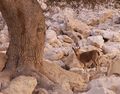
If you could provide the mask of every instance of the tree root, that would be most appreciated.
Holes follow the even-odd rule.
[[[67,71],[63,69],[57,65],[47,61],[44,61],[42,64],[42,66],[40,66],[39,71],[41,73],[44,75],[53,82],[60,85],[66,90],[70,89],[74,91],[84,91],[88,90],[87,85],[85,81],[82,77],[81,75],[71,72]]]

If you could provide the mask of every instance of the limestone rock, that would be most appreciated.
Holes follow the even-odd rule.
[[[79,20],[73,18],[69,19],[69,20],[67,24],[68,27],[72,29],[70,30],[75,30],[82,34],[85,38],[86,37],[90,34],[90,27],[86,24]]]
[[[49,43],[53,42],[57,40],[57,35],[55,31],[51,30],[49,30],[45,31],[48,32],[46,34],[46,38]]]
[[[6,51],[9,45],[9,42],[7,42],[0,45],[0,51]]]
[[[91,36],[87,38],[88,42],[92,45],[99,48],[102,48],[103,44],[104,46],[104,41],[102,36],[98,35],[100,36]]]
[[[47,90],[43,88],[40,88],[36,90],[37,94],[45,94],[49,94]],[[38,93],[38,92],[39,92],[40,93]]]
[[[119,90],[120,85],[119,80],[120,82],[120,77],[111,76],[109,77],[101,77],[97,79],[91,81],[90,84],[91,90],[88,91],[87,94],[120,94],[116,92],[120,91]]]
[[[112,91],[102,87],[94,87],[96,88],[92,88],[91,90],[86,93],[87,94],[116,94],[116,93]]]
[[[113,58],[109,67],[107,75],[108,74],[109,75],[116,74],[120,75],[120,67],[119,69],[120,63],[120,54],[117,54],[114,59]]]
[[[67,35],[63,35],[63,41],[67,43],[73,43],[73,40],[69,37]]]
[[[62,49],[60,48],[51,48],[53,49],[48,49],[50,50],[46,51],[44,55],[46,59],[53,60],[57,60],[61,59],[64,55],[64,53]]]
[[[104,53],[119,53],[120,49],[120,43],[118,42],[109,42],[103,45],[103,49]]]
[[[99,17],[95,19],[92,19],[88,22],[88,26],[89,25],[93,26],[98,25],[102,23],[103,23],[109,19],[113,17],[114,11],[109,9],[105,9],[107,10],[101,11],[101,14],[100,12]]]
[[[47,9],[47,6],[44,1],[46,0],[37,0],[39,4],[40,4],[42,9],[45,10]]]
[[[104,37],[102,38],[109,40],[109,41],[118,42],[120,41],[120,33],[118,32],[116,32],[108,30],[102,30],[96,29],[92,31],[91,30],[91,35],[96,36],[96,35],[100,35]]]
[[[9,94],[32,94],[32,93],[34,89],[37,84],[37,82],[35,78],[31,77],[24,76],[20,76],[16,78],[11,81],[9,86],[1,92],[4,92],[2,93]]]

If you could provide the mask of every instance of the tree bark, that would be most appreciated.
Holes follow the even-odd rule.
[[[8,58],[7,64],[5,69],[11,70],[13,71],[17,69],[18,72],[23,71],[21,70],[26,69],[30,68],[33,69],[39,62],[39,64],[42,62],[44,46],[45,36],[45,20],[41,8],[36,0],[0,0],[0,9],[7,24],[10,37],[10,44],[7,52]]]

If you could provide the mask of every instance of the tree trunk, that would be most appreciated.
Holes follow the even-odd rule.
[[[64,86],[65,85],[69,86],[70,87],[69,88],[74,89],[81,90],[84,88],[86,88],[86,86],[85,82],[80,75],[66,71],[56,65],[48,63],[48,62],[42,60],[43,58],[43,54],[45,38],[45,19],[43,15],[42,10],[37,1],[38,0],[0,0],[0,10],[8,26],[8,29],[10,37],[10,44],[7,53],[8,58],[6,66],[3,71],[9,71],[10,76],[15,73],[15,72],[25,74],[23,73],[31,72],[31,70],[36,71],[37,71],[38,74],[41,73],[44,75],[53,82],[58,84],[64,87],[68,88],[68,87]],[[4,76],[0,75],[0,79]],[[0,80],[0,85],[2,83]]]
[[[8,26],[8,29],[10,37],[10,44],[7,53],[8,59],[7,64],[5,69],[11,70],[13,71],[17,68],[18,73],[24,69],[28,69],[29,68],[34,69],[35,65],[42,62],[44,46],[45,34],[45,20],[43,15],[42,10],[39,5],[37,1],[35,0],[1,0],[0,3],[0,9],[5,19]]]

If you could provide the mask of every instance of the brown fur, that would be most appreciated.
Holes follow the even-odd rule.
[[[81,53],[80,52],[80,48],[73,48],[74,51],[76,55],[78,60],[82,63],[84,64],[84,68],[87,68],[89,64],[91,66],[92,65],[96,67],[99,65],[99,59],[98,61],[100,54],[98,50],[93,50]],[[92,61],[92,62],[91,63],[91,61]]]

